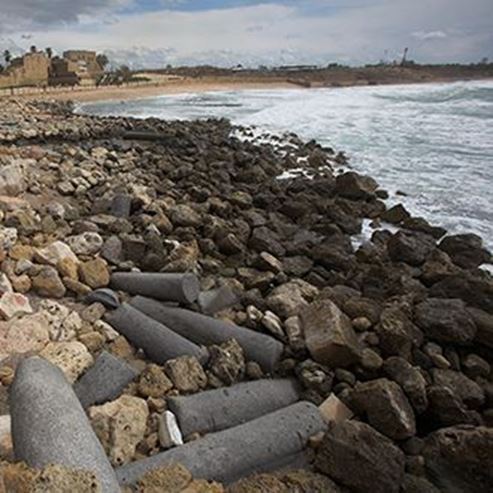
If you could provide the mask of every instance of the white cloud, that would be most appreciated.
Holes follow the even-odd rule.
[[[60,51],[68,47],[85,47],[100,50],[111,50],[118,57],[126,56],[136,64],[141,60],[147,64],[207,62],[229,63],[276,63],[287,60],[291,63],[312,61],[326,63],[345,60],[355,63],[377,62],[386,50],[391,57],[397,57],[408,46],[411,58],[424,62],[457,61],[475,61],[484,56],[493,56],[493,37],[489,20],[492,13],[491,0],[427,0],[353,0],[321,0],[284,4],[275,2],[240,7],[197,11],[164,10],[150,13],[110,14],[122,3],[130,0],[86,0],[97,4],[107,15],[96,17],[85,9],[77,9],[77,19],[84,23],[53,26],[48,29],[38,28],[32,32],[34,42],[39,46],[52,46]],[[11,36],[18,43],[22,44],[21,33]],[[69,0],[45,0],[65,3]],[[25,4],[36,0],[19,0]],[[162,0],[169,6],[171,1]]]

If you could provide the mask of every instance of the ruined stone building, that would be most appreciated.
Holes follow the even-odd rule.
[[[48,78],[50,63],[49,58],[42,52],[37,52],[33,53],[29,53],[21,57],[15,58],[4,72],[0,73],[0,87],[31,86],[46,86],[48,83]]]

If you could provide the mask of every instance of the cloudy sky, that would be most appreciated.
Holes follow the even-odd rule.
[[[484,57],[493,58],[493,0],[197,0],[0,0],[0,49],[28,48],[32,43],[40,47],[51,46],[56,52],[68,48],[84,48],[107,51],[118,64],[125,61],[134,66],[141,65],[212,63],[227,65],[233,64],[322,63],[339,62],[352,64],[369,63],[401,56],[404,47],[409,47],[410,57],[421,62],[475,62]]]

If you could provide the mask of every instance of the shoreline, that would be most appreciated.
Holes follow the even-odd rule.
[[[491,77],[476,78],[439,78],[424,81],[408,80],[382,82],[374,84],[357,83],[351,80],[336,86],[325,84],[314,84],[310,87],[305,87],[292,81],[278,80],[223,80],[219,78],[203,79],[187,79],[148,86],[122,87],[112,86],[101,88],[81,89],[76,91],[70,90],[53,93],[31,95],[27,94],[16,96],[23,99],[41,100],[72,101],[79,103],[86,103],[108,101],[119,101],[145,99],[159,96],[196,93],[226,91],[230,90],[299,89],[339,89],[353,87],[368,87],[412,85],[452,83],[471,81],[492,81]]]
[[[224,120],[196,121],[94,117],[72,113],[69,102],[21,99],[0,101],[0,204],[2,209],[3,285],[12,284],[12,292],[1,293],[3,323],[0,330],[0,413],[17,424],[1,436],[11,440],[6,454],[0,446],[0,487],[3,467],[15,468],[14,460],[81,454],[78,440],[96,440],[111,481],[163,483],[142,473],[169,462],[169,456],[182,453],[191,474],[207,480],[240,479],[242,491],[253,491],[265,479],[283,484],[303,484],[306,491],[406,491],[441,491],[452,482],[474,492],[493,482],[493,469],[484,466],[484,457],[493,457],[493,404],[490,400],[493,359],[493,277],[479,267],[493,258],[476,235],[454,235],[408,212],[401,204],[388,208],[384,200],[387,194],[372,177],[351,171],[337,172],[345,163],[344,155],[292,135],[286,147],[231,138],[232,125]],[[250,411],[243,424],[229,419],[220,429],[193,424],[186,433],[183,420],[176,419],[179,441],[161,438],[167,424],[159,421],[168,407],[168,398],[208,397],[204,392],[222,389],[215,405],[198,409],[199,417],[215,416],[237,402],[227,389],[246,384],[263,386],[275,382],[275,392],[260,390],[250,401],[242,396],[238,405]],[[83,378],[94,393],[87,391],[88,413],[73,413],[75,433],[53,409],[80,408],[81,394],[74,394],[56,365],[71,383]],[[249,475],[265,466],[284,463],[294,455],[310,466],[292,473]],[[128,303],[131,295],[143,295],[173,302],[173,315],[163,320],[152,304]],[[370,241],[356,247],[350,240],[362,232],[364,221],[394,225],[396,230],[375,231]],[[295,397],[277,399],[281,379],[297,381]],[[301,161],[312,178],[301,175],[279,181],[279,175]],[[109,352],[117,362],[110,375],[93,372]],[[35,361],[17,355],[41,354],[46,377],[40,386]],[[31,456],[11,449],[21,439],[38,444]],[[239,448],[239,460],[216,460],[215,454]],[[159,287],[143,280],[138,271],[162,275]],[[13,393],[10,409],[5,397],[10,386],[36,390]],[[111,426],[118,427],[118,441],[105,431]],[[27,474],[22,465],[10,475]],[[449,450],[450,435],[459,445]],[[15,296],[14,313],[7,301]],[[60,432],[68,448],[61,450]],[[121,272],[131,276],[123,285]],[[278,411],[269,405],[279,399]],[[272,411],[282,415],[273,422]],[[123,439],[132,446],[121,449]]]

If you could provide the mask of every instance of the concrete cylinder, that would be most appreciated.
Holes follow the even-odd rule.
[[[121,485],[134,485],[147,471],[177,462],[188,468],[194,477],[230,483],[250,474],[280,467],[302,453],[306,446],[309,437],[321,431],[326,431],[326,426],[316,406],[307,402],[300,402],[236,427],[216,433],[156,455],[124,466],[117,470],[117,476]]]
[[[74,390],[83,407],[87,408],[93,405],[100,404],[117,398],[128,384],[137,377],[138,372],[123,360],[105,351],[103,351],[98,357],[93,366],[87,370],[85,374],[74,384]]]
[[[100,482],[103,492],[112,493],[121,492],[117,480],[103,448],[95,434],[81,405],[72,388],[58,368],[47,361],[38,357],[32,357],[21,362],[17,369],[10,395],[10,406],[12,422],[12,436],[16,459],[24,461],[33,468],[42,468],[51,464],[58,464],[75,469],[93,471]]]
[[[129,302],[132,306],[156,320],[166,325],[179,334],[196,343],[204,345],[220,344],[234,338],[243,349],[247,359],[258,362],[266,372],[273,372],[283,352],[283,344],[270,336],[185,309],[170,307],[151,299],[140,296],[136,296]]]
[[[168,408],[176,415],[182,434],[186,436],[194,432],[207,433],[222,430],[236,426],[290,405],[298,401],[300,397],[299,387],[295,380],[289,379],[280,379],[272,380],[267,379],[250,382],[242,383],[226,388],[211,390],[188,396],[178,396],[168,398]]]
[[[128,339],[131,343],[145,351],[146,355],[155,363],[162,364],[171,359],[185,355],[189,355],[197,357],[202,364],[208,360],[208,353],[206,349],[195,344],[186,338],[126,303],[124,303],[117,310],[107,313],[106,318],[107,322],[116,330]]]
[[[163,301],[171,301],[185,304],[189,304],[195,302],[199,295],[200,287],[198,279],[194,274],[188,273],[183,274],[163,273],[120,272],[111,275],[111,287],[118,290],[125,291],[131,294],[144,296],[157,299]]]

